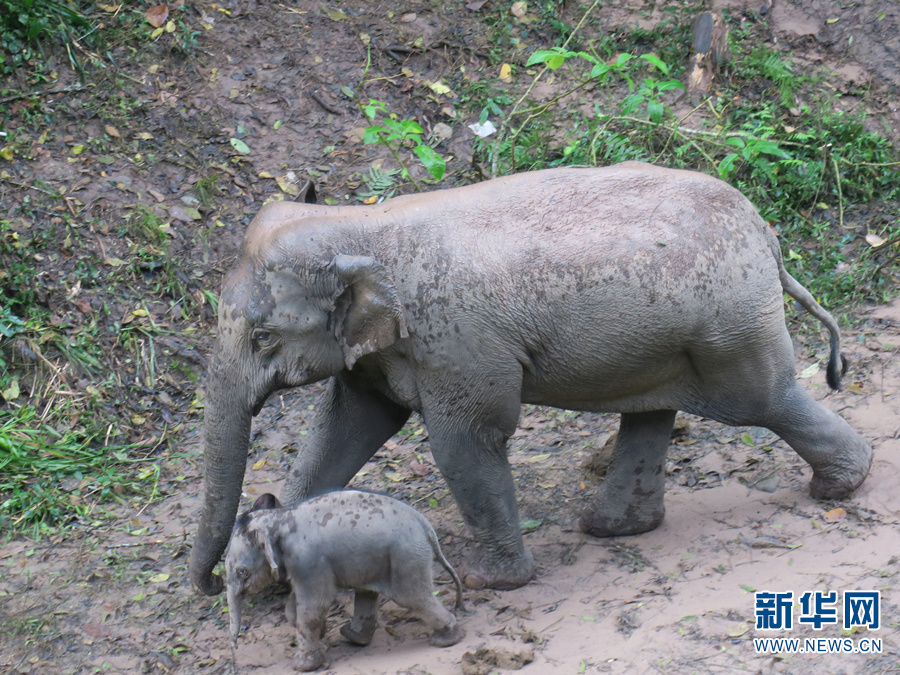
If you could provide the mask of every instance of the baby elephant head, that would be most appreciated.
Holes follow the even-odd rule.
[[[282,506],[274,496],[268,493],[259,497],[249,510],[238,517],[226,552],[225,563],[226,588],[230,622],[231,642],[236,643],[240,627],[241,601],[245,596],[259,592],[273,582],[286,580],[286,575],[279,542],[274,539],[277,535],[277,514],[265,512]]]

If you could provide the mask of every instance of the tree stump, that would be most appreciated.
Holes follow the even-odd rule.
[[[686,85],[689,95],[707,95],[712,87],[719,64],[727,60],[729,53],[727,27],[719,14],[707,11],[697,15],[692,24],[693,44],[693,53],[688,70]]]

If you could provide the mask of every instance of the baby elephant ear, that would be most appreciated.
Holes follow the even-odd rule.
[[[286,570],[284,566],[282,553],[280,543],[277,539],[277,532],[274,530],[267,532],[262,532],[264,553],[274,578],[279,581],[283,581],[287,579]]]
[[[409,337],[400,300],[392,279],[386,268],[371,257],[339,255],[333,259],[330,267],[340,283],[340,293],[336,299],[330,325],[342,349],[346,366],[349,370],[361,356],[386,348],[399,339]]]

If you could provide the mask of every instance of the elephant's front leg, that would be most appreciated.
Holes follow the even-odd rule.
[[[462,579],[467,586],[474,588],[488,587],[505,590],[522,587],[532,578],[534,570],[532,554],[524,547],[520,530],[513,479],[506,455],[506,442],[510,433],[496,426],[465,419],[441,419],[426,415],[425,420],[435,461],[448,484],[467,525],[480,545],[480,549],[463,569]]]
[[[411,414],[410,410],[396,404],[377,392],[356,383],[347,375],[338,375],[330,379],[326,391],[317,411],[308,439],[293,463],[281,495],[283,503],[290,504],[326,491],[344,487],[381,446],[386,441],[401,428]]]
[[[626,413],[622,415],[617,439],[607,474],[592,503],[581,515],[580,527],[585,532],[598,537],[638,534],[654,529],[662,522],[664,515],[665,468],[667,452],[676,411],[655,411],[643,413]]]

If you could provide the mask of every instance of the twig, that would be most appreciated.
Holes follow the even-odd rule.
[[[832,154],[832,162],[835,172],[839,201],[839,225],[843,230],[844,222],[844,211],[842,194],[841,179],[836,158]]]
[[[525,113],[520,113],[518,109],[527,97],[528,97],[542,77],[548,71],[548,66],[544,65],[542,69],[535,77],[527,89],[518,100],[502,125],[493,144],[491,167],[491,177],[496,178],[498,174],[499,160],[499,149],[506,132],[508,123],[515,115]],[[600,4],[600,0],[595,0],[593,4],[588,8],[577,25],[572,31],[561,48],[565,49],[578,32],[594,9]],[[519,132],[524,126],[528,120],[520,126]],[[518,130],[514,136],[518,134]]]
[[[339,109],[332,105],[328,102],[317,92],[311,92],[310,97],[324,109],[328,112],[337,115],[342,115],[343,111]]]
[[[0,99],[0,105],[25,98],[49,96],[61,93],[66,93],[76,91],[82,91],[88,87],[79,83],[53,89],[33,92],[21,92],[17,94],[10,95]]]

